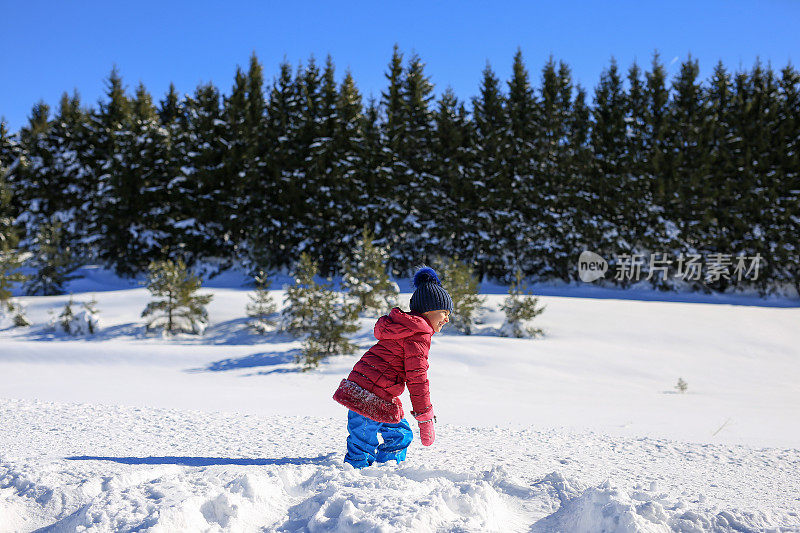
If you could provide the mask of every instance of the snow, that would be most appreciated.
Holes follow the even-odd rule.
[[[85,278],[69,283],[76,303],[96,297],[102,328],[96,335],[73,337],[47,331],[48,309],[59,313],[70,296],[20,297],[33,327],[0,329],[0,531],[112,531],[800,531],[800,386],[798,310],[796,302],[739,295],[677,295],[626,291],[601,288],[533,287],[547,311],[533,321],[546,335],[537,341],[490,336],[503,322],[504,287],[483,283],[488,305],[477,335],[463,336],[447,330],[433,337],[430,355],[431,394],[438,420],[434,446],[421,447],[416,433],[406,462],[355,470],[344,464],[346,411],[330,397],[360,355],[372,344],[373,318],[361,318],[358,353],[329,359],[317,371],[301,372],[294,360],[301,342],[278,331],[259,337],[248,328],[245,310],[251,293],[233,273],[225,273],[203,287],[215,296],[208,308],[210,323],[203,337],[184,334],[168,339],[146,333],[140,314],[150,297],[137,280],[121,280],[100,269],[84,269]],[[685,395],[674,390],[680,376],[689,384]],[[274,301],[284,302],[284,290],[274,290]],[[288,276],[278,276],[273,288],[289,282]],[[407,308],[410,293],[402,292],[401,307]],[[407,292],[409,280],[397,280]]]

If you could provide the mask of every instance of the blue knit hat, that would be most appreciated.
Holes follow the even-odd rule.
[[[452,315],[453,309],[453,305],[452,298],[442,286],[440,281],[435,271],[429,267],[423,267],[416,272],[413,279],[413,284],[416,289],[411,298],[410,303],[410,308],[411,312],[423,313],[428,311],[439,310],[448,310]]]

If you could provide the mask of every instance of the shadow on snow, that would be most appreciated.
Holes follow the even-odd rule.
[[[195,457],[166,456],[158,457],[117,457],[95,456],[71,456],[65,457],[66,460],[81,461],[105,461],[133,465],[160,465],[164,464],[199,467],[219,465],[237,465],[248,466],[326,464],[331,463],[336,453],[332,453],[315,457],[254,458]]]

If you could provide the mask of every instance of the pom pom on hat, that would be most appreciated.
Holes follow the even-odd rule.
[[[413,279],[413,285],[415,288],[419,288],[421,284],[432,282],[441,285],[441,283],[435,271],[430,267],[423,267],[417,271]]]

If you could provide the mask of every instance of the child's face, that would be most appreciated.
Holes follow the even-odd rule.
[[[433,327],[435,332],[440,332],[442,328],[445,324],[449,322],[449,318],[450,312],[447,310],[435,310],[433,311],[428,311],[423,314],[431,324]]]

